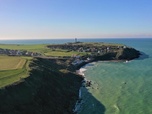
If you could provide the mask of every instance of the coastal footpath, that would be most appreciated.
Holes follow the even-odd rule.
[[[26,113],[33,114],[33,113],[40,114],[72,114],[76,103],[79,97],[79,90],[82,85],[83,77],[75,73],[75,71],[84,65],[90,62],[103,60],[131,60],[140,57],[140,52],[133,48],[122,45],[116,44],[94,43],[85,43],[78,42],[74,43],[70,43],[54,45],[48,45],[47,47],[52,51],[64,50],[73,52],[83,52],[82,56],[74,54],[70,56],[66,57],[59,57],[55,58],[47,57],[34,57],[32,61],[29,66],[31,70],[29,72],[29,76],[23,79],[18,84],[17,82],[11,85],[4,87],[0,89],[0,100],[1,98],[0,107],[0,114],[28,114]]]

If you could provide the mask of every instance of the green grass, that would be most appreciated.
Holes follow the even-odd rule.
[[[87,53],[79,52],[75,52],[73,51],[69,52],[66,50],[61,50],[63,49],[56,50],[54,51],[46,47],[48,46],[45,44],[31,45],[16,45],[12,44],[14,45],[10,44],[0,44],[0,48],[7,49],[22,50],[26,50],[32,52],[38,52],[42,54],[42,55],[49,56],[72,56],[73,54],[80,55],[84,55]]]
[[[36,49],[37,50],[45,47],[46,45],[41,44],[35,45],[24,45],[10,44],[0,44],[0,48],[11,49],[16,49],[23,50],[21,49],[28,50],[35,50]]]
[[[19,57],[14,57],[4,56],[0,56],[0,70],[9,70],[23,68],[24,64],[26,63],[26,59]]]
[[[13,56],[15,57],[11,56],[0,55],[0,88],[4,87],[8,85],[10,85],[16,82],[19,82],[23,78],[27,77],[30,69],[29,66],[28,66],[32,58],[33,57],[19,56],[21,57]],[[0,44],[0,48],[7,49],[22,50],[26,50],[32,52],[38,52],[46,56],[61,56],[59,57],[67,56],[71,56],[75,54],[83,55],[86,53],[72,52],[72,51],[70,52],[66,50],[56,50],[54,51],[48,48],[47,49],[47,45],[20,45]]]
[[[5,87],[5,86],[10,85],[16,82],[20,81],[24,78],[27,77],[30,69],[29,66],[29,64],[32,58],[28,57],[30,58],[26,57],[14,57],[4,56],[0,56],[0,88]],[[6,64],[1,64],[4,63]]]
[[[25,50],[35,52],[42,52],[46,50],[47,49],[46,45],[42,44],[36,45],[24,45],[10,44],[0,44],[0,48],[7,49],[21,50]]]
[[[8,44],[0,44],[0,48],[7,49],[22,50],[26,50],[32,52],[38,52],[45,56],[61,56],[59,57],[65,56],[80,55],[85,55],[88,54],[84,52],[70,51],[60,49],[54,50],[54,51],[48,48],[47,49],[47,44],[43,44],[29,45],[24,45]],[[80,43],[81,44],[79,45],[83,45],[98,46],[123,46],[122,44],[118,44],[104,43]],[[76,43],[78,44],[74,44],[77,45],[79,44],[79,43]]]
[[[0,56],[0,88],[5,86],[8,85],[13,84],[11,83],[17,82],[23,78],[27,77],[30,69],[28,66],[32,58],[33,57],[29,57],[23,56],[25,57],[20,57]],[[49,48],[48,49],[46,44],[30,45],[24,45],[6,44],[0,44],[0,48],[7,49],[22,50],[26,50],[32,52],[36,52],[40,53],[45,56],[53,56],[62,57],[69,56],[69,57],[73,55],[78,55],[82,56],[88,54],[85,52],[70,51],[66,50],[58,49],[53,50]],[[120,45],[118,44],[99,43],[98,43],[81,43],[81,45],[87,45],[85,44],[92,46],[102,46],[102,45],[106,46],[110,45],[111,46],[121,46],[121,43]]]
[[[43,53],[47,56],[66,56],[79,55],[86,55],[86,53],[84,52],[68,51],[68,50],[57,49],[53,51],[52,50],[45,53]]]
[[[66,59],[57,59],[59,60],[54,59],[48,60],[50,59],[34,59],[30,65],[33,69],[31,70],[30,77],[26,78],[22,83],[16,84],[16,86],[7,87],[3,89],[0,90],[0,114],[43,114],[61,114],[64,112],[67,114],[72,113],[72,110],[78,97],[78,92],[81,85],[82,78],[67,70],[65,70],[68,66],[66,65],[67,63]],[[13,71],[16,77],[15,71],[17,74],[22,71],[16,70],[14,71]],[[11,81],[14,79],[12,79],[8,77],[7,81]],[[7,83],[3,83],[3,85],[5,84]]]

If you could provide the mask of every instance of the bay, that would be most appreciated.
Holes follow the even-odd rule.
[[[118,43],[122,43],[133,47],[144,53],[140,58],[127,62],[128,63],[122,62],[98,62],[93,65],[88,65],[83,68],[87,69],[84,73],[87,79],[92,81],[92,87],[88,88],[86,88],[86,90],[82,92],[83,94],[83,99],[85,102],[82,106],[82,108],[79,114],[133,114],[152,114],[152,60],[152,39],[132,39],[120,40],[116,39],[118,40],[113,40],[113,42]],[[91,97],[86,97],[86,96],[90,96]],[[92,100],[92,99],[96,99],[97,100]],[[103,110],[100,109],[102,108]]]

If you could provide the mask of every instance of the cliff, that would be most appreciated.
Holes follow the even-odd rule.
[[[71,72],[73,70],[72,67],[68,66],[68,61],[63,59],[59,60],[53,59],[37,59],[33,61],[30,66],[32,69],[30,76],[27,78],[22,82],[16,85],[13,85],[0,90],[0,114],[52,114],[71,114],[76,101],[78,97],[78,95],[79,89],[81,85],[82,77],[79,76]]]
[[[133,48],[127,48],[123,49],[117,52],[116,57],[116,59],[123,60],[131,60],[139,57],[140,56],[140,52],[136,50]]]
[[[131,60],[137,58],[139,58],[140,54],[141,55],[139,51],[138,51],[133,48],[126,48],[124,49],[120,49],[115,52],[112,52],[106,53],[102,55],[100,55],[94,56],[95,60],[95,61],[102,60]]]

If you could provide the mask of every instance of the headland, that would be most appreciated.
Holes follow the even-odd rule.
[[[140,57],[140,52],[133,48],[124,45],[118,44],[94,43],[90,43],[74,42],[76,43],[71,43],[51,45],[43,45],[35,46],[36,48],[31,47],[31,49],[21,45],[18,46],[14,45],[15,49],[13,49],[13,45],[11,49],[7,49],[7,52],[12,51],[10,52],[16,52],[14,55],[7,55],[7,53],[1,53],[4,58],[11,57],[7,61],[11,58],[23,58],[29,61],[27,65],[25,62],[21,68],[13,69],[6,69],[0,72],[0,79],[4,81],[9,82],[8,85],[4,84],[0,90],[0,100],[1,98],[0,107],[0,113],[5,114],[18,114],[23,113],[21,114],[33,113],[42,114],[40,113],[46,114],[50,113],[57,114],[61,113],[65,114],[69,114],[73,113],[73,111],[75,104],[79,97],[79,88],[81,87],[83,76],[78,75],[75,71],[80,68],[84,65],[91,62],[96,61],[113,60],[120,61],[118,60],[128,61]],[[26,52],[30,52],[30,61],[28,55],[21,55],[16,53],[19,52],[25,52],[24,50],[28,50]],[[16,73],[13,75],[9,75],[14,71],[24,69],[24,70]],[[19,76],[16,81],[9,81],[15,79],[9,77],[16,77]],[[5,48],[0,49],[5,52],[7,46],[3,45]],[[31,54],[34,52],[36,55]],[[28,68],[23,66],[28,66]],[[12,50],[17,50],[13,51]]]

